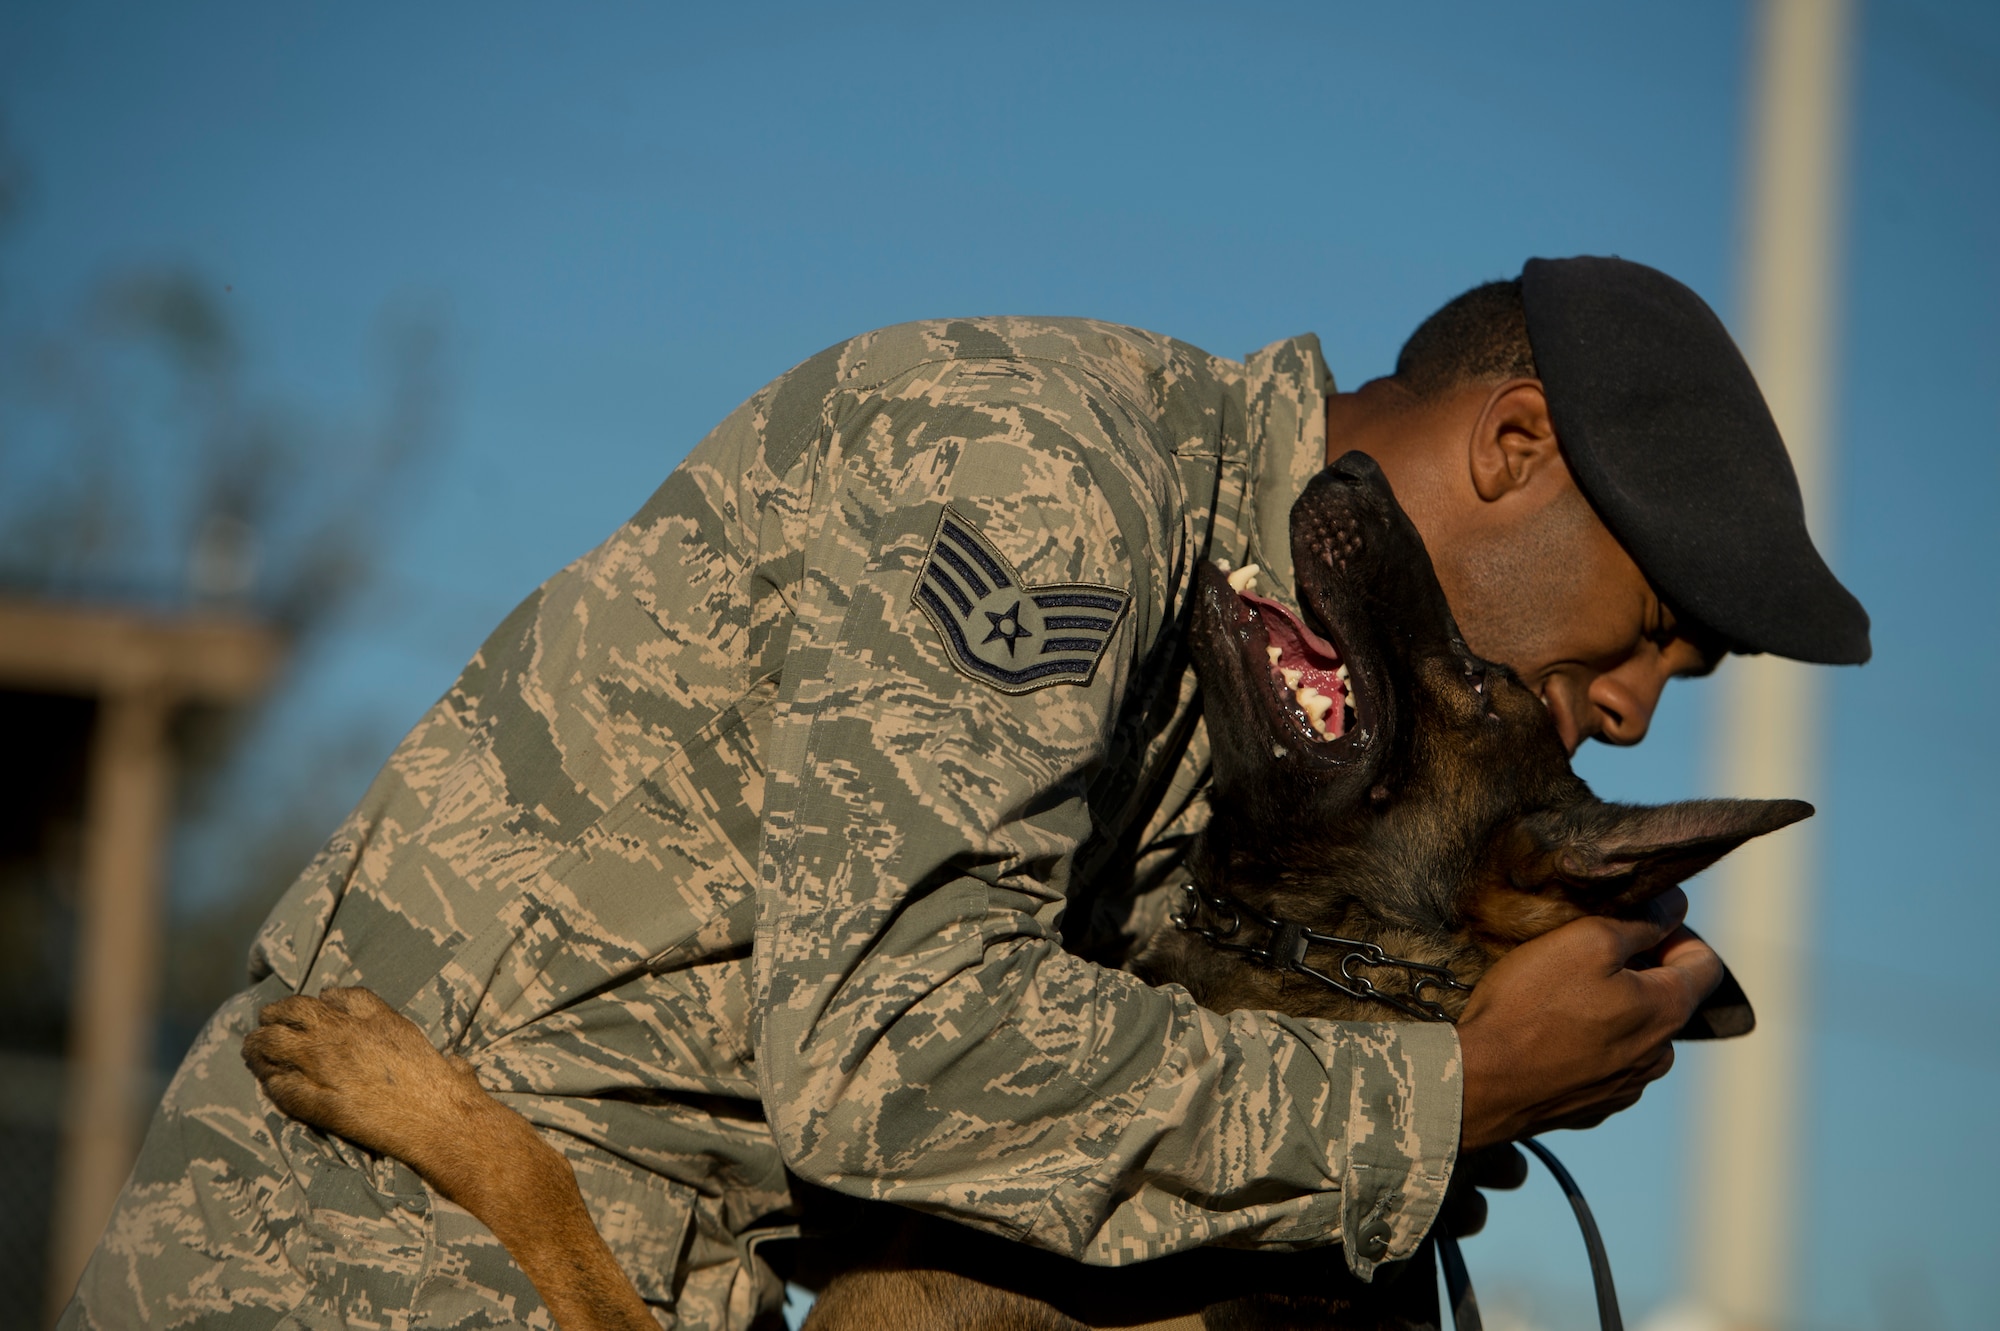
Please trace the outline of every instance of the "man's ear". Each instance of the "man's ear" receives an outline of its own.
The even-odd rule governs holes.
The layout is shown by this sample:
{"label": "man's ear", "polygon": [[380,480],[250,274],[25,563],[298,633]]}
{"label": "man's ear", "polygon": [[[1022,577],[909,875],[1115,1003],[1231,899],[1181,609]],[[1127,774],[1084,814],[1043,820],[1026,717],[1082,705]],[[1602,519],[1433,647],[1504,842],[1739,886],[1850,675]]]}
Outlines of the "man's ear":
{"label": "man's ear", "polygon": [[1560,454],[1546,396],[1539,381],[1525,378],[1509,380],[1488,389],[1484,407],[1476,421],[1468,444],[1470,471],[1474,487],[1482,499],[1490,502],[1513,490],[1524,488],[1548,465],[1559,462]]}
{"label": "man's ear", "polygon": [[1558,811],[1547,811],[1522,818],[1507,841],[1513,854],[1508,874],[1515,887],[1532,893],[1557,888],[1592,912],[1616,912],[1636,907],[1699,872],[1748,840],[1812,816],[1814,808],[1804,801],[1707,799],[1652,806],[1619,805],[1595,801]]}

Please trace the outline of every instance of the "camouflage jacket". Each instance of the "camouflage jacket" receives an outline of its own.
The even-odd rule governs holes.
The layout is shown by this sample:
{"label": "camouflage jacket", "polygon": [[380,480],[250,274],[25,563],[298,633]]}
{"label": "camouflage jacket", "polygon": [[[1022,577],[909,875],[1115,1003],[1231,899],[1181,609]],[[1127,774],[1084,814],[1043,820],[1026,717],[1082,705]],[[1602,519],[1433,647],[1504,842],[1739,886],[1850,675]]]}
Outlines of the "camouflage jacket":
{"label": "camouflage jacket", "polygon": [[739,1325],[777,1293],[754,1237],[790,1204],[787,1172],[840,1191],[915,1206],[1089,1262],[1121,1264],[1208,1242],[1300,1247],[1341,1240],[1357,1273],[1411,1253],[1433,1220],[1456,1151],[1460,1091],[1455,1037],[1449,1026],[1338,1024],[1246,1012],[1222,1017],[1101,963],[1151,924],[1202,806],[1207,751],[1182,633],[1197,560],[1255,560],[1289,590],[1288,509],[1323,458],[1327,370],[1312,337],[1278,343],[1238,364],[1140,330],[1064,318],[905,324],[834,346],[779,378],[723,421],[619,532],[521,603],[396,752],[355,813],[277,909],[255,947],[252,977],[312,993],[330,984],[367,984],[476,1066],[483,1083],[571,1153],[607,1236],[643,1291],[693,1325]]}

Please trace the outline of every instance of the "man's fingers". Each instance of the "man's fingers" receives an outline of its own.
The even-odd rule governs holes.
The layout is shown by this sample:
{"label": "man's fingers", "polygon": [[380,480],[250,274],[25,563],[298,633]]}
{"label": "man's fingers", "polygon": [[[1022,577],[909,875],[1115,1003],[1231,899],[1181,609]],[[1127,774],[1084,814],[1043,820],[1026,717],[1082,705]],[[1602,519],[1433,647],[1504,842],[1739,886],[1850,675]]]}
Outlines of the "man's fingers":
{"label": "man's fingers", "polygon": [[1647,918],[1663,926],[1668,933],[1681,927],[1689,910],[1689,901],[1684,890],[1678,886],[1668,889],[1652,899],[1647,906]]}
{"label": "man's fingers", "polygon": [[1719,954],[1685,928],[1679,928],[1661,945],[1659,966],[1646,970],[1633,972],[1635,979],[1658,994],[1666,1021],[1673,1031],[1678,1031],[1707,997],[1720,985],[1725,971]]}
{"label": "man's fingers", "polygon": [[1498,1145],[1467,1152],[1459,1161],[1456,1174],[1478,1188],[1509,1190],[1522,1187],[1529,1173],[1526,1156],[1509,1142]]}
{"label": "man's fingers", "polygon": [[[1648,1086],[1666,1075],[1674,1064],[1675,1052],[1671,1043],[1663,1043],[1659,1048],[1612,1075],[1544,1105],[1531,1131],[1539,1132],[1557,1129],[1580,1130],[1596,1126],[1608,1117],[1637,1103]],[[1485,1152],[1477,1152],[1467,1158],[1473,1158]]]}
{"label": "man's fingers", "polygon": [[1687,897],[1678,887],[1663,893],[1648,904],[1647,913],[1639,919],[1622,919],[1605,916],[1586,917],[1563,927],[1572,929],[1587,925],[1595,928],[1608,950],[1605,959],[1608,969],[1623,969],[1636,957],[1660,947],[1662,943],[1680,931],[1687,909]]}
{"label": "man's fingers", "polygon": [[1721,981],[1722,965],[1719,957],[1705,941],[1684,926],[1676,929],[1659,947],[1660,965],[1690,967],[1705,971],[1712,968],[1716,982]]}
{"label": "man's fingers", "polygon": [[1649,1064],[1641,1067],[1638,1071],[1641,1084],[1649,1084],[1665,1076],[1671,1069],[1675,1060],[1675,1050],[1673,1044],[1669,1043],[1662,1047],[1655,1059]]}
{"label": "man's fingers", "polygon": [[1446,1232],[1457,1238],[1470,1237],[1482,1231],[1488,1216],[1488,1205],[1485,1198],[1477,1189],[1467,1188],[1448,1193],[1442,1209],[1441,1219]]}
{"label": "man's fingers", "polygon": [[1613,1114],[1621,1112],[1638,1103],[1652,1078],[1637,1076],[1622,1080],[1614,1089],[1600,1091],[1579,1108],[1556,1117],[1536,1130],[1541,1131],[1550,1129],[1583,1130],[1598,1126]]}

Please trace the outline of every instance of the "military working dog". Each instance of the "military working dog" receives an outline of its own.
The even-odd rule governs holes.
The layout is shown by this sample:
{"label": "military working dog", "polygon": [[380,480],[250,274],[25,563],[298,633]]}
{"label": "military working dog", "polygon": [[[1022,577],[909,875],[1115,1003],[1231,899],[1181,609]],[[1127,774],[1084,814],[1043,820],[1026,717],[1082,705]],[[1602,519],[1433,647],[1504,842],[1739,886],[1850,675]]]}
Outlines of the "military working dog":
{"label": "military working dog", "polygon": [[[1175,921],[1144,948],[1133,968],[1152,983],[1179,983],[1216,1011],[1252,1008],[1341,1020],[1455,1020],[1481,975],[1514,946],[1583,914],[1638,916],[1660,895],[1747,840],[1811,814],[1803,802],[1704,800],[1648,807],[1604,803],[1576,775],[1540,699],[1505,667],[1477,658],[1462,640],[1418,534],[1370,458],[1352,452],[1317,476],[1292,510],[1299,616],[1256,590],[1255,570],[1202,565],[1189,630],[1214,760],[1211,823],[1192,849]],[[275,1103],[294,1117],[402,1161],[493,1229],[533,1281],[564,1331],[656,1325],[594,1228],[568,1165],[528,1124],[482,1091],[467,1064],[437,1053],[418,1029],[365,990],[346,989],[271,1004],[243,1052]],[[942,1222],[825,1196],[819,1264],[831,1270],[808,1331],[879,1328],[1069,1331],[1093,1327],[1405,1327],[1435,1322],[1427,1254],[1418,1280],[1361,1282],[1327,1254],[1202,1250],[1118,1270],[1088,1268]],[[1727,980],[1684,1035],[1735,1035],[1753,1024],[1743,992]]]}

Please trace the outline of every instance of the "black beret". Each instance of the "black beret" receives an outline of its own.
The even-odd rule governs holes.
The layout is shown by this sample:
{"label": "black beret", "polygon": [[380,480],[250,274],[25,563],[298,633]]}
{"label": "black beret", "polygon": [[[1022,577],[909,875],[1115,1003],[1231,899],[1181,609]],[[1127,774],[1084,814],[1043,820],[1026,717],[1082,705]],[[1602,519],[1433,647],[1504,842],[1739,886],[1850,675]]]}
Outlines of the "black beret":
{"label": "black beret", "polygon": [[1718,317],[1694,291],[1654,268],[1616,258],[1529,259],[1520,278],[1528,334],[1558,440],[1580,489],[1676,616],[1718,638],[1734,652],[1763,652],[1828,664],[1861,663],[1871,655],[1868,614],[1831,572],[1808,536],[1799,484],[1779,432],[1749,367]]}

